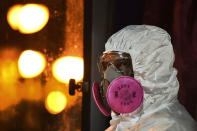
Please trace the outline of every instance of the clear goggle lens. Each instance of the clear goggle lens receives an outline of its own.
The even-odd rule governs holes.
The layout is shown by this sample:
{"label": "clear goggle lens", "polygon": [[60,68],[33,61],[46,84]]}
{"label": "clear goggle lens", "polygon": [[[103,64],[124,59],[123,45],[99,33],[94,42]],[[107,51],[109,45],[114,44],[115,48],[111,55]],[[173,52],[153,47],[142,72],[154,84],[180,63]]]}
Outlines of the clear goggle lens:
{"label": "clear goggle lens", "polygon": [[121,75],[128,76],[132,76],[133,78],[133,74],[132,61],[130,55],[130,54],[123,52],[115,51],[111,51],[109,52],[104,52],[103,55],[101,55],[98,59],[98,67],[101,74],[103,76],[105,71],[108,67],[112,65],[117,71],[117,72],[121,72],[123,74]]}

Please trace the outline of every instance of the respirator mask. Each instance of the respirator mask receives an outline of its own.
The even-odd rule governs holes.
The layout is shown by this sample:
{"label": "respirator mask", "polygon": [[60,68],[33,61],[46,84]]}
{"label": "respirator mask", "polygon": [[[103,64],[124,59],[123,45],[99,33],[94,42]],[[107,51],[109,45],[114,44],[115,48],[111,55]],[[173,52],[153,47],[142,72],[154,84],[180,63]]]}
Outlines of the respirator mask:
{"label": "respirator mask", "polygon": [[130,113],[134,111],[142,104],[143,100],[143,89],[141,85],[137,80],[133,78],[134,76],[130,54],[124,52],[114,51],[108,51],[110,52],[105,52],[98,58],[98,62],[97,64],[102,77],[102,81],[100,82],[94,82],[92,87],[92,91],[94,99],[99,109],[104,115],[109,116],[111,115],[111,110],[112,110],[117,113]]}

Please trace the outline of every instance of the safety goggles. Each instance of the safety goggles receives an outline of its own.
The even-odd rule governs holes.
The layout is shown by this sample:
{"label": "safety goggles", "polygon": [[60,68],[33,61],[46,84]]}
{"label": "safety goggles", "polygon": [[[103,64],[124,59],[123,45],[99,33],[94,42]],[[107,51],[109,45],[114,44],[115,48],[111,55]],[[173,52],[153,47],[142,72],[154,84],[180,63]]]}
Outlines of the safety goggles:
{"label": "safety goggles", "polygon": [[101,74],[103,78],[104,74],[104,73],[109,66],[114,66],[114,68],[115,68],[118,73],[119,71],[122,75],[126,76],[130,76],[133,77],[133,73],[132,62],[130,55],[130,54],[124,52],[116,51],[108,51],[110,52],[105,52],[100,56],[99,56],[97,64],[98,66],[99,71]]}

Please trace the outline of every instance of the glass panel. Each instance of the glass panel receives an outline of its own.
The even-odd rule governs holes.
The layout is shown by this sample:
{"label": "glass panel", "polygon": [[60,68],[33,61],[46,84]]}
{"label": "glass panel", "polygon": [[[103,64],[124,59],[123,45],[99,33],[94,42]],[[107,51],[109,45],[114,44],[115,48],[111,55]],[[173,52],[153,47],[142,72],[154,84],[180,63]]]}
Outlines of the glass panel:
{"label": "glass panel", "polygon": [[72,77],[78,82],[82,81],[84,64],[83,59],[83,51],[84,5],[83,0],[51,0],[31,1],[18,0],[16,1],[0,1],[1,14],[0,35],[0,116],[0,124],[1,130],[6,131],[14,130],[19,131],[81,131],[82,92],[75,90],[75,95],[69,95],[69,81]]}

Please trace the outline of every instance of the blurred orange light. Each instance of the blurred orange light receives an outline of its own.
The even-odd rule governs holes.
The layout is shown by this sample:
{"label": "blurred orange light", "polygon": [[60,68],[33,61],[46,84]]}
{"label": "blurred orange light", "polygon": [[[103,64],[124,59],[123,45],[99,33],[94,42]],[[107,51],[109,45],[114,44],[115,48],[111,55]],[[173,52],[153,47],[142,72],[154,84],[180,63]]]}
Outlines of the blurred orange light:
{"label": "blurred orange light", "polygon": [[60,58],[54,62],[53,66],[52,67],[52,72],[54,77],[59,81],[63,83],[68,83],[71,78],[75,79],[76,81],[80,81],[83,77],[83,70],[84,68],[83,59],[79,57],[62,57]]}
{"label": "blurred orange light", "polygon": [[18,78],[17,65],[15,61],[12,61],[8,59],[8,60],[1,61],[0,68],[0,81],[1,85],[7,83],[14,83],[17,79]]}
{"label": "blurred orange light", "polygon": [[57,114],[63,111],[65,108],[67,104],[67,100],[66,97],[62,92],[58,91],[53,91],[49,93],[45,101],[45,106],[48,111],[52,114]]}
{"label": "blurred orange light", "polygon": [[29,34],[34,33],[39,31],[47,24],[49,17],[49,11],[47,7],[43,5],[39,4],[28,4],[24,5],[16,5],[12,7],[8,10],[7,17],[8,22],[11,27],[15,30],[20,30],[18,31],[25,34]]}
{"label": "blurred orange light", "polygon": [[34,33],[39,31],[47,24],[49,17],[49,11],[47,7],[43,5],[33,4],[28,4],[26,5],[21,9],[19,17],[19,22],[20,26],[19,30],[20,32],[25,34]]}
{"label": "blurred orange light", "polygon": [[18,30],[19,22],[19,14],[22,7],[23,6],[18,4],[16,5],[15,5],[9,8],[7,15],[7,20],[12,29],[17,30]]}
{"label": "blurred orange light", "polygon": [[44,69],[46,65],[46,61],[44,56],[40,53],[36,51],[31,50],[27,50],[23,52],[22,52],[19,58],[18,63],[19,73],[20,73],[22,77],[27,78],[31,78],[36,76],[40,74]]}

